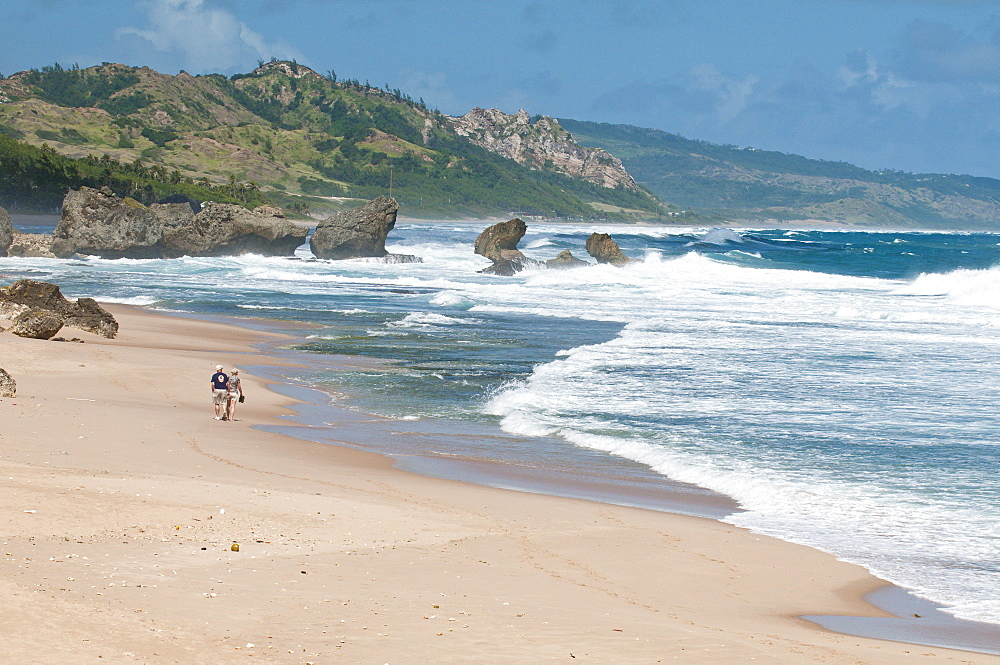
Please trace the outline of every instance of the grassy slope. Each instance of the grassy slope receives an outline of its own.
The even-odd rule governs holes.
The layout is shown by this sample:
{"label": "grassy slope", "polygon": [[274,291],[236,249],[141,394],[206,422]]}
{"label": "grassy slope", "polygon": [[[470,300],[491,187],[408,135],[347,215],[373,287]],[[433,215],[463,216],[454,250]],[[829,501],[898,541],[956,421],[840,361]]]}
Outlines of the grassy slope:
{"label": "grassy slope", "polygon": [[894,171],[871,171],[846,163],[810,159],[796,155],[713,144],[659,131],[630,126],[559,120],[582,145],[602,147],[621,159],[633,177],[660,197],[681,207],[728,217],[795,219],[812,218],[860,225],[1000,229],[1000,181],[988,178],[933,174],[913,174]]}
{"label": "grassy slope", "polygon": [[659,218],[664,207],[649,194],[611,190],[555,173],[531,170],[479,148],[453,133],[443,117],[397,91],[378,90],[354,81],[335,82],[292,63],[268,63],[253,74],[238,77],[165,75],[150,69],[108,65],[80,70],[45,68],[0,81],[0,131],[34,146],[46,144],[61,154],[76,157],[108,155],[123,163],[141,162],[179,171],[184,177],[214,183],[253,181],[286,203],[292,195],[369,198],[387,192],[391,171],[394,194],[408,214],[453,216],[515,212],[572,217]]}

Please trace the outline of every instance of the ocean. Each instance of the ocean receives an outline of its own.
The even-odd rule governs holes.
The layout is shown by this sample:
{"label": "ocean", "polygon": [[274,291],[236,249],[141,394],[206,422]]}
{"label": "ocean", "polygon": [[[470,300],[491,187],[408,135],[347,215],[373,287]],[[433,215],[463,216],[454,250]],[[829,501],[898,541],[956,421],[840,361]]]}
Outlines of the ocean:
{"label": "ocean", "polygon": [[[279,378],[316,396],[298,421],[299,435],[335,442],[347,431],[374,427],[392,435],[367,437],[372,447],[417,470],[427,459],[453,459],[455,476],[490,484],[490,465],[514,468],[543,488],[576,473],[614,499],[615,487],[648,486],[651,478],[667,478],[729,497],[741,508],[713,516],[756,532],[820,548],[939,604],[959,618],[1000,624],[1000,413],[1000,234],[886,231],[723,229],[531,222],[520,249],[543,261],[566,248],[581,258],[590,232],[609,232],[635,264],[527,272],[509,278],[479,274],[489,262],[473,253],[473,240],[490,222],[399,222],[387,241],[390,252],[420,255],[424,263],[396,264],[374,260],[318,261],[304,245],[293,258],[242,257],[135,260],[0,258],[0,278],[57,282],[65,294],[203,317],[238,317],[294,336],[285,352],[300,363]],[[341,363],[342,356],[362,357],[363,362]]]}

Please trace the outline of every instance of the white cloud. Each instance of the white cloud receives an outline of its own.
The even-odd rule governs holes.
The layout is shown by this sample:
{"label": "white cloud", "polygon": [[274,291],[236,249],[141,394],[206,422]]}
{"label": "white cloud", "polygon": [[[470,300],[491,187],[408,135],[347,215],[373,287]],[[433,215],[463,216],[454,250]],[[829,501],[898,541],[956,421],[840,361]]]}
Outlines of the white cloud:
{"label": "white cloud", "polygon": [[758,76],[752,74],[744,77],[734,77],[723,74],[712,64],[702,64],[693,68],[690,73],[691,79],[691,87],[695,90],[709,95],[713,99],[714,113],[717,120],[723,123],[733,120],[745,110],[757,84],[760,80]]}
{"label": "white cloud", "polygon": [[262,58],[278,57],[288,59],[296,57],[292,49],[280,44],[268,44],[262,35],[254,31],[227,10],[210,7],[202,0],[144,0],[137,5],[147,13],[148,25],[144,27],[122,27],[115,32],[116,38],[126,40],[131,37],[137,37],[158,51],[180,53],[186,68],[196,72],[218,71],[225,72],[250,65]]}

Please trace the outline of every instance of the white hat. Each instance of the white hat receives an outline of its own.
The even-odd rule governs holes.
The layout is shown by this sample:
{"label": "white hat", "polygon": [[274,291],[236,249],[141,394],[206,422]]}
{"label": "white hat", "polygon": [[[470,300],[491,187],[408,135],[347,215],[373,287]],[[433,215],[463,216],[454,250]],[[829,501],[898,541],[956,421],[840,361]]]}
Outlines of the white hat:
{"label": "white hat", "polygon": [[216,370],[220,371],[223,370],[223,366],[221,365],[217,365],[216,368]]}
{"label": "white hat", "polygon": [[231,371],[231,373],[239,373],[239,370],[236,368],[232,368]]}

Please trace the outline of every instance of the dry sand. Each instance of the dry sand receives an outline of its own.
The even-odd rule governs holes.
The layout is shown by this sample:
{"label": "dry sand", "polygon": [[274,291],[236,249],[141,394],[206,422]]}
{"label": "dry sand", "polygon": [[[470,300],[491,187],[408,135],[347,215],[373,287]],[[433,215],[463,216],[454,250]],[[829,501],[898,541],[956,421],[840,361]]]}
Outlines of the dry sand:
{"label": "dry sand", "polygon": [[0,333],[0,365],[18,380],[17,398],[0,399],[0,596],[5,600],[0,632],[0,662],[6,664],[81,663],[393,663],[727,663],[1000,663],[1000,657],[835,634],[797,617],[804,614],[883,614],[860,599],[881,583],[866,572],[818,551],[766,538],[711,520],[482,487],[403,473],[379,456],[253,430],[287,412],[287,401],[244,370],[246,399],[233,422],[213,421],[209,381],[215,365],[267,364],[250,346],[268,336],[264,333],[110,306],[122,326],[118,340],[72,331],[84,344],[31,340]]}

